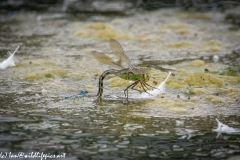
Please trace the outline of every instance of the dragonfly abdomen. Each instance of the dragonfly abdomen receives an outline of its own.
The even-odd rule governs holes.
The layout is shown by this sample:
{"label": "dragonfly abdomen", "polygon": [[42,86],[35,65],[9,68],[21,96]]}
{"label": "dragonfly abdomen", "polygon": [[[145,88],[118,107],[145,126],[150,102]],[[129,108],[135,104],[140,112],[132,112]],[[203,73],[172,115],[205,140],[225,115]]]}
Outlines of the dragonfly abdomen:
{"label": "dragonfly abdomen", "polygon": [[100,76],[99,81],[99,90],[97,96],[101,97],[103,92],[103,81],[105,77],[109,74],[115,74],[116,70],[112,69],[109,70],[105,71],[104,71],[102,75]]}

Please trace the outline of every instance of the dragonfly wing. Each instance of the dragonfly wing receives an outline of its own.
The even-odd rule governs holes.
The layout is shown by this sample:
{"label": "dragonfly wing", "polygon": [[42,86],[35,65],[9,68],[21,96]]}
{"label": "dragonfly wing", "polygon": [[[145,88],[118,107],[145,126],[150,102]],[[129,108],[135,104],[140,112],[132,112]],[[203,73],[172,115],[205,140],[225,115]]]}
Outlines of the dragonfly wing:
{"label": "dragonfly wing", "polygon": [[151,69],[152,68],[133,68],[132,71],[133,73],[140,74],[144,74],[148,73]]}
{"label": "dragonfly wing", "polygon": [[110,45],[110,47],[113,53],[114,54],[121,59],[120,60],[120,61],[125,62],[127,63],[129,68],[132,70],[134,68],[126,54],[125,54],[123,49],[119,43],[115,40],[114,39],[110,39],[109,43]]}
{"label": "dragonfly wing", "polygon": [[104,64],[108,64],[108,65],[123,69],[123,67],[122,66],[115,62],[109,57],[103,53],[101,52],[96,51],[92,51],[91,54],[100,62]]}

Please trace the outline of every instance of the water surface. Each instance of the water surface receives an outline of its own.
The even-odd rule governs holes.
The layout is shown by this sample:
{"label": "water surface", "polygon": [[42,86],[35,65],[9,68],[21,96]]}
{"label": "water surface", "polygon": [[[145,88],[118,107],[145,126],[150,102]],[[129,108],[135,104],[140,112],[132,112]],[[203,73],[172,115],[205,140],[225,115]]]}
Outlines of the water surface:
{"label": "water surface", "polygon": [[[239,134],[228,134],[224,133],[220,136],[211,130],[218,127],[216,118],[223,123],[235,128],[240,128],[239,105],[240,95],[239,60],[239,44],[240,32],[236,30],[230,30],[231,25],[224,22],[224,14],[214,11],[202,13],[186,12],[174,9],[167,9],[158,11],[137,13],[126,17],[95,15],[83,19],[60,13],[54,14],[30,12],[20,12],[2,22],[0,28],[0,62],[7,58],[7,51],[20,47],[16,55],[16,66],[1,70],[0,85],[0,142],[0,152],[40,152],[56,154],[65,153],[68,158],[73,159],[190,159],[197,157],[201,159],[229,159],[234,156],[236,160],[240,152]],[[99,63],[89,54],[93,50],[102,51],[114,58],[110,51],[108,41],[111,38],[118,40],[135,66],[151,67],[149,84],[156,86],[165,79],[170,70],[173,74],[167,82],[165,93],[149,99],[136,99],[140,92],[129,90],[130,102],[126,103],[123,90],[132,83],[111,75],[104,80],[104,94],[101,102],[97,99],[98,79],[103,72],[111,67]],[[88,94],[83,97],[78,97],[62,100],[63,97],[78,93],[83,90],[87,90]]]}

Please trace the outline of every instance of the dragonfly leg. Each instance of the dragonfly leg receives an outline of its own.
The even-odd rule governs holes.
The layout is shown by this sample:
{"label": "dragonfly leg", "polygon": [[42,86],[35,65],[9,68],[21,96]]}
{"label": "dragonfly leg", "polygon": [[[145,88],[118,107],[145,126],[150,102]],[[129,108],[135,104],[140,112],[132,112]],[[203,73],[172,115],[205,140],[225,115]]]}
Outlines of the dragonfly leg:
{"label": "dragonfly leg", "polygon": [[[146,91],[148,90],[149,90],[149,89],[144,81],[136,81],[139,82],[130,89],[137,90],[133,88],[140,82],[142,89],[143,87],[144,92],[145,92],[149,94],[149,95],[153,95]],[[147,90],[146,90],[146,89],[147,89]]]}
{"label": "dragonfly leg", "polygon": [[153,95],[148,92],[147,91],[144,87],[146,87],[148,89],[146,85],[143,81],[140,81],[140,83],[144,91],[145,92],[149,94],[149,95]]}
{"label": "dragonfly leg", "polygon": [[[149,90],[151,90],[146,86],[148,85],[145,85],[144,81],[139,81],[141,85],[142,89],[143,87],[144,92],[145,92],[149,94],[152,95],[148,92],[146,91]],[[130,89],[136,90],[138,89],[134,89],[134,87],[137,85],[134,86]],[[147,89],[148,90],[146,90],[146,89]],[[140,90],[138,90],[138,91],[139,91]]]}
{"label": "dragonfly leg", "polygon": [[101,97],[102,94],[101,94],[98,92],[96,96]]}
{"label": "dragonfly leg", "polygon": [[[141,81],[141,85],[143,86],[148,90],[150,90],[144,81]],[[142,88],[143,88],[143,87],[142,86]],[[146,92],[146,91],[145,90],[145,92]]]}
{"label": "dragonfly leg", "polygon": [[150,85],[143,81],[143,84],[144,82],[145,86],[148,86],[152,88],[156,89],[160,90],[159,89]]}
{"label": "dragonfly leg", "polygon": [[124,91],[125,96],[128,102],[128,90],[131,86],[132,88],[132,89],[140,82],[138,81],[137,81],[133,83],[127,87]]}

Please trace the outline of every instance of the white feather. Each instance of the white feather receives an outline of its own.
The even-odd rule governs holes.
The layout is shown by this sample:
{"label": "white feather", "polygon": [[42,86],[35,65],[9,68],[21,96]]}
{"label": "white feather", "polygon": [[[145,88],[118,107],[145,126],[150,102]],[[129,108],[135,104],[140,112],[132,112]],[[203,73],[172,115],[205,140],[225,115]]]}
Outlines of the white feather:
{"label": "white feather", "polygon": [[14,56],[17,51],[19,47],[19,45],[15,50],[8,58],[9,59],[7,59],[0,63],[0,69],[4,70],[5,69],[10,66],[15,66]]}
{"label": "white feather", "polygon": [[[148,93],[144,92],[138,97],[141,98],[146,98],[155,97],[160,94],[165,92],[165,84],[171,74],[171,73],[170,71],[166,79],[162,82],[160,84],[157,88],[153,90],[149,90],[147,91]],[[149,92],[151,94],[148,94]]]}
{"label": "white feather", "polygon": [[218,133],[217,138],[223,134],[221,133],[232,134],[240,134],[240,129],[235,128],[231,127],[228,126],[228,125],[221,123],[217,118],[216,120],[218,123],[218,127],[216,129],[212,129],[213,132],[217,132]]}

